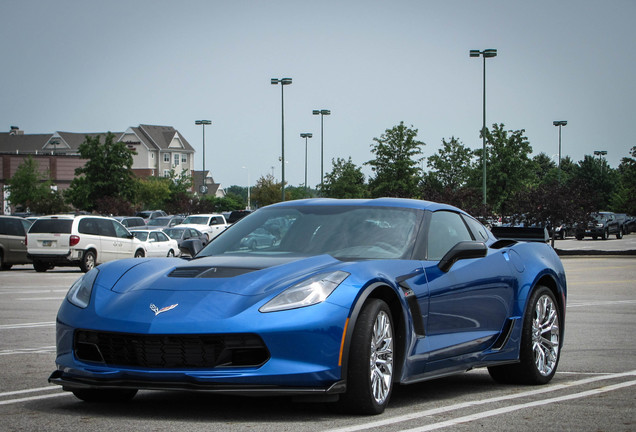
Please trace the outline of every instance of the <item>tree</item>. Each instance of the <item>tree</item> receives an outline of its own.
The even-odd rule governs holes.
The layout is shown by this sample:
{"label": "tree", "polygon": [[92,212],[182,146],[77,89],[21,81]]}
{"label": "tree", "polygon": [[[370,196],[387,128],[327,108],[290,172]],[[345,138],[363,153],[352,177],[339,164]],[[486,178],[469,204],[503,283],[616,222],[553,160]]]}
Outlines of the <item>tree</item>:
{"label": "tree", "polygon": [[[486,131],[487,151],[487,202],[493,209],[501,214],[507,214],[515,211],[515,206],[518,202],[512,198],[518,192],[532,183],[533,165],[529,157],[533,150],[528,140],[524,135],[525,130],[505,131],[503,124],[493,124],[492,131]],[[479,149],[475,151],[480,162],[483,150]]]}
{"label": "tree", "polygon": [[630,153],[632,157],[627,157],[623,158],[617,170],[618,182],[616,189],[611,198],[611,204],[612,210],[622,213],[626,213],[632,215],[636,214],[636,146],[631,148]]}
{"label": "tree", "polygon": [[86,136],[85,141],[78,148],[81,157],[88,160],[84,166],[75,170],[75,176],[67,192],[67,196],[73,205],[77,208],[90,211],[96,209],[97,200],[104,197],[112,197],[131,201],[134,197],[135,186],[134,175],[131,168],[133,161],[133,151],[129,150],[124,142],[115,142],[115,136],[109,132],[105,137],[103,145],[100,141],[100,136]]}
{"label": "tree", "polygon": [[365,184],[365,177],[361,170],[361,167],[357,167],[352,161],[351,157],[347,160],[340,158],[332,161],[332,171],[326,174],[320,194],[324,197],[339,198],[363,198],[367,196],[367,188]]}
{"label": "tree", "polygon": [[399,197],[408,198],[416,195],[419,178],[419,163],[422,159],[414,159],[422,153],[420,147],[426,144],[416,140],[418,130],[406,127],[403,121],[398,125],[385,131],[380,138],[373,138],[376,144],[372,144],[372,151],[376,158],[364,164],[371,166],[375,176],[369,182],[369,188],[372,197]]}
{"label": "tree", "polygon": [[142,209],[163,209],[166,203],[172,195],[171,190],[172,181],[166,177],[147,177],[149,178],[137,179],[136,192],[137,197],[135,201],[140,204]]}
{"label": "tree", "polygon": [[281,183],[276,183],[273,175],[269,174],[265,176],[261,176],[251,191],[251,200],[257,207],[261,207],[281,201]]}
{"label": "tree", "polygon": [[7,183],[7,188],[10,194],[9,200],[12,205],[16,207],[21,207],[25,210],[28,209],[33,212],[39,213],[38,204],[45,200],[47,196],[51,194],[51,181],[48,179],[48,175],[41,175],[37,162],[29,155],[19,166],[13,176]]}
{"label": "tree", "polygon": [[442,146],[437,153],[428,158],[427,166],[432,169],[428,174],[434,177],[442,188],[456,189],[465,186],[470,178],[471,174],[471,167],[474,157],[474,152],[470,149],[466,147],[455,137],[451,137],[450,141],[442,140]]}
{"label": "tree", "polygon": [[618,181],[616,172],[612,169],[604,158],[595,158],[590,155],[585,155],[583,160],[578,163],[578,167],[575,171],[574,176],[581,184],[585,185],[586,191],[592,199],[590,211],[600,211],[609,210],[610,206],[610,200],[615,191]]}

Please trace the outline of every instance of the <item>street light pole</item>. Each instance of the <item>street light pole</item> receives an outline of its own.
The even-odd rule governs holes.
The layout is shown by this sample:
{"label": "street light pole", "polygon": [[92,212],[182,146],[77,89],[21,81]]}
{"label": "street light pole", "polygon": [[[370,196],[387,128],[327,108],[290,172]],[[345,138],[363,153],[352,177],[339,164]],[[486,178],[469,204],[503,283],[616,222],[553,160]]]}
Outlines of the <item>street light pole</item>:
{"label": "street light pole", "polygon": [[561,157],[562,159],[561,152],[561,132],[562,126],[563,126],[567,125],[567,121],[553,121],[553,125],[558,127],[559,128],[558,141],[558,175],[559,181],[560,183],[561,171]]}
{"label": "street light pole", "polygon": [[324,109],[319,110],[313,110],[312,113],[314,115],[321,115],[321,193],[324,185],[324,126],[324,116],[331,114],[330,110]]}
{"label": "street light pole", "polygon": [[250,177],[250,172],[248,167],[244,166],[242,168],[247,170],[248,177],[247,192],[247,206],[246,210],[251,210],[251,206],[250,187],[250,182],[251,184]]}
{"label": "street light pole", "polygon": [[497,49],[486,49],[482,51],[476,50],[469,50],[470,57],[478,57],[483,56],[483,116],[482,131],[483,151],[482,155],[483,175],[482,190],[483,188],[483,204],[486,205],[486,175],[487,171],[486,164],[486,97],[486,58],[497,57]]}
{"label": "street light pole", "polygon": [[305,180],[304,184],[305,188],[305,198],[307,195],[307,146],[308,138],[312,138],[312,133],[301,133],[300,136],[301,138],[305,138]]}
{"label": "street light pole", "polygon": [[275,78],[271,78],[271,84],[274,85],[281,84],[281,126],[282,130],[281,137],[281,148],[282,182],[281,181],[282,189],[282,201],[285,201],[285,165],[284,142],[284,94],[283,90],[285,85],[290,85],[292,82],[292,78],[283,78],[279,79]]}
{"label": "street light pole", "polygon": [[207,193],[206,175],[205,168],[205,125],[211,125],[211,120],[196,120],[195,125],[202,125],[202,143],[203,147],[202,170],[203,175],[202,176],[202,184],[199,191],[203,194]]}

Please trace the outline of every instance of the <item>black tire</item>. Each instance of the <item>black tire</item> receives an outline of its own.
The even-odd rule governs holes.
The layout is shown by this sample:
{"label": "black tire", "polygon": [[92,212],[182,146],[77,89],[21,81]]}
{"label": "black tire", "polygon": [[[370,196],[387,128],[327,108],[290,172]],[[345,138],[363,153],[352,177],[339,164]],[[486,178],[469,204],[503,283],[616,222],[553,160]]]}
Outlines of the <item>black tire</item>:
{"label": "black tire", "polygon": [[174,250],[170,249],[167,255],[167,257],[174,257],[175,255],[175,254]]}
{"label": "black tire", "polygon": [[4,262],[4,257],[1,251],[0,253],[0,270],[10,270],[12,266],[11,264],[8,264]]}
{"label": "black tire", "polygon": [[[561,311],[551,290],[544,286],[537,286],[530,298],[524,317],[520,350],[520,363],[487,368],[493,380],[502,383],[539,385],[548,383],[553,377],[556,372],[560,357],[561,345]],[[549,323],[549,329],[542,332],[538,329],[543,329],[544,319]],[[535,326],[535,319],[540,319],[540,326]],[[544,349],[548,347],[548,352]]]}
{"label": "black tire", "polygon": [[49,264],[44,262],[35,260],[34,262],[33,260],[33,266],[36,272],[45,272],[50,268]]}
{"label": "black tire", "polygon": [[73,394],[79,399],[86,402],[107,403],[121,403],[130,401],[137,394],[138,390],[134,389],[80,389],[78,390],[73,390]]}
{"label": "black tire", "polygon": [[145,252],[141,249],[139,249],[135,252],[134,257],[135,258],[141,258],[145,257]]}
{"label": "black tire", "polygon": [[81,271],[85,273],[89,271],[95,267],[96,265],[96,254],[93,250],[89,250],[84,253],[82,258],[80,262],[80,267]]}
{"label": "black tire", "polygon": [[607,240],[609,237],[609,232],[606,228],[603,232],[603,233],[601,237],[602,240]]}
{"label": "black tire", "polygon": [[383,412],[389,401],[392,392],[393,382],[394,358],[393,354],[394,328],[390,309],[384,301],[377,299],[370,299],[362,308],[354,329],[349,352],[349,360],[347,376],[347,392],[340,397],[339,407],[343,412],[358,414],[379,414]]}
{"label": "black tire", "polygon": [[581,239],[582,241],[584,237],[580,235],[576,235],[576,239],[580,241]]}
{"label": "black tire", "polygon": [[622,228],[619,228],[618,232],[616,234],[616,238],[618,239],[622,239],[623,237],[623,232]]}

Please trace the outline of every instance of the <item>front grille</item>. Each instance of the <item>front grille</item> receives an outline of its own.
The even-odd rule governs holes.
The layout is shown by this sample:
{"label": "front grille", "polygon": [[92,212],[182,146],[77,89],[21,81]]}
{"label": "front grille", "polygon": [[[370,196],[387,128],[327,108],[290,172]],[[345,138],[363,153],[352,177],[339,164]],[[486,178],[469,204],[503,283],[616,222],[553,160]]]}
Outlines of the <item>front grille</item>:
{"label": "front grille", "polygon": [[253,334],[242,334],[164,335],[154,335],[76,330],[74,340],[74,354],[80,361],[95,362],[111,366],[118,366],[165,369],[233,367],[253,367],[261,365],[269,359],[269,353],[261,338]]}

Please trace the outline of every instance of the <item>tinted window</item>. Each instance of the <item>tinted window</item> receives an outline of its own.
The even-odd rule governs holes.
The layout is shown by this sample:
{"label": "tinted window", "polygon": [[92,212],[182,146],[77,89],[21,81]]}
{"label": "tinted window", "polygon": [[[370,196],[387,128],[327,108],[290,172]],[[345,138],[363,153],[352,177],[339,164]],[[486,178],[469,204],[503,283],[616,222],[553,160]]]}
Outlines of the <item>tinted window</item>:
{"label": "tinted window", "polygon": [[485,242],[489,239],[488,233],[485,227],[480,223],[476,220],[471,217],[463,216],[475,236],[476,241]]}
{"label": "tinted window", "polygon": [[428,250],[427,257],[430,260],[440,260],[453,246],[462,241],[473,241],[472,237],[466,225],[459,214],[447,211],[440,211],[432,213],[427,239]]}
{"label": "tinted window", "polygon": [[107,235],[105,234],[100,234],[99,220],[92,218],[84,218],[79,221],[78,228],[79,233],[93,235]]}
{"label": "tinted window", "polygon": [[25,231],[21,220],[17,219],[9,218],[0,218],[0,234],[4,235],[19,236],[25,236]]}
{"label": "tinted window", "polygon": [[33,224],[29,230],[30,233],[49,233],[66,234],[70,234],[71,232],[73,221],[72,219],[37,219]]}
{"label": "tinted window", "polygon": [[107,221],[111,223],[114,234],[115,237],[122,238],[128,238],[130,234],[128,230],[120,224],[115,221]]}

